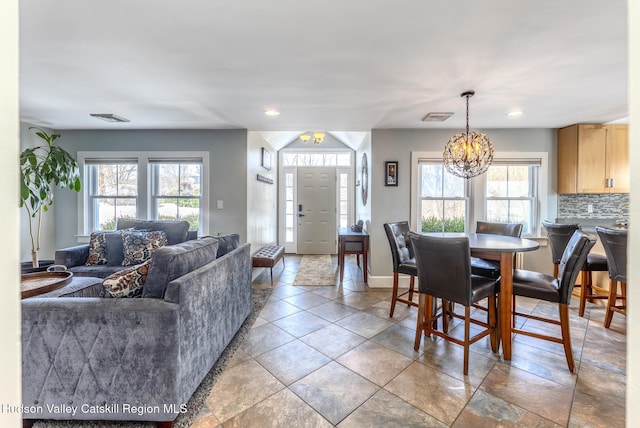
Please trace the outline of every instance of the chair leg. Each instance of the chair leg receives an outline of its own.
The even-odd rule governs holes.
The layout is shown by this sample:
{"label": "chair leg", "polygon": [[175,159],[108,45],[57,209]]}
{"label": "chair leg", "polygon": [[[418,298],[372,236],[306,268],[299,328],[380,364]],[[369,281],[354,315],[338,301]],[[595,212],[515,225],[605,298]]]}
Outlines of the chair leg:
{"label": "chair leg", "polygon": [[498,330],[496,327],[496,321],[497,317],[496,310],[496,295],[491,295],[488,299],[488,322],[491,329],[490,338],[491,347],[493,353],[497,353],[499,346],[499,337]]}
{"label": "chair leg", "polygon": [[[413,296],[415,283],[415,278],[412,274],[410,277],[410,286],[408,294],[408,300],[411,301],[413,300]],[[409,303],[408,306],[411,306]]]}
{"label": "chair leg", "polygon": [[423,326],[425,321],[423,315],[424,311],[425,301],[424,303],[425,295],[423,294],[419,294],[418,301],[419,299],[418,306],[417,321],[416,326],[416,330],[414,342],[414,350],[417,352],[420,346],[422,335]]}
{"label": "chair leg", "polygon": [[465,327],[464,348],[464,365],[463,372],[465,376],[468,375],[469,356],[470,336],[470,306],[465,306],[465,324],[464,329]]}
{"label": "chair leg", "polygon": [[607,303],[606,313],[604,323],[604,328],[609,328],[612,321],[613,313],[614,313],[612,308],[615,307],[617,299],[617,289],[618,281],[611,279],[609,287],[609,295]]}
{"label": "chair leg", "polygon": [[393,317],[394,309],[395,311],[396,300],[398,292],[398,280],[399,280],[397,272],[394,272],[393,279],[393,284],[392,297],[390,311],[390,317]]}
{"label": "chair leg", "polygon": [[451,302],[447,301],[443,299],[442,302],[442,330],[444,333],[448,333],[449,321],[449,312],[451,309]]}
{"label": "chair leg", "polygon": [[512,295],[512,325],[515,329],[516,326],[516,294]]}
{"label": "chair leg", "polygon": [[588,292],[589,272],[583,270],[581,273],[581,292],[580,297],[579,316],[583,318],[585,312],[586,300]]}
{"label": "chair leg", "polygon": [[416,334],[414,342],[414,349],[417,353],[419,349],[423,333],[426,338],[427,337],[431,336],[432,324],[435,321],[433,308],[434,300],[431,295],[419,294],[418,313],[417,317]]}
{"label": "chair leg", "polygon": [[575,372],[575,367],[571,343],[570,328],[569,309],[568,305],[564,304],[559,304],[559,311],[564,349],[568,367],[571,373]]}

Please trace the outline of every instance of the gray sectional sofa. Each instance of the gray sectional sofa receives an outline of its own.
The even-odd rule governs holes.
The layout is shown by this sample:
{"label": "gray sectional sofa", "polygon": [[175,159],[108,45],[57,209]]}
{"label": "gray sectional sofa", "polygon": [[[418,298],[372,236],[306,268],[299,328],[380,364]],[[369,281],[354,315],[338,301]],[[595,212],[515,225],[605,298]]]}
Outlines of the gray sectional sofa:
{"label": "gray sectional sofa", "polygon": [[[55,255],[55,264],[64,266],[76,276],[86,276],[104,278],[117,271],[122,269],[123,253],[122,237],[118,234],[108,234],[107,241],[108,264],[87,266],[86,264],[89,254],[89,243],[56,250]],[[160,221],[119,218],[116,224],[116,231],[128,229],[143,230],[160,230],[166,232],[168,245],[173,245],[197,238],[197,231],[189,231],[189,223],[185,221]]]}
{"label": "gray sectional sofa", "polygon": [[[22,300],[23,405],[33,411],[23,415],[25,419],[97,420],[139,420],[171,423],[183,410],[188,400],[231,340],[251,311],[251,269],[250,244],[239,244],[239,240],[206,237],[156,249],[141,298],[57,297],[37,297]],[[74,291],[63,295],[75,296]]]}

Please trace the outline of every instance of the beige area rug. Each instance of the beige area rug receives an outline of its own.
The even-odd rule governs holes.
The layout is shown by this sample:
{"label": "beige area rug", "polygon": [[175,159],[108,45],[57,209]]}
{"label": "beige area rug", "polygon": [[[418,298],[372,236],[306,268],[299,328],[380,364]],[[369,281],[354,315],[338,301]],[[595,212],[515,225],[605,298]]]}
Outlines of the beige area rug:
{"label": "beige area rug", "polygon": [[324,285],[335,285],[335,272],[330,255],[304,255],[299,266],[298,272],[294,281],[293,285],[321,286]]}

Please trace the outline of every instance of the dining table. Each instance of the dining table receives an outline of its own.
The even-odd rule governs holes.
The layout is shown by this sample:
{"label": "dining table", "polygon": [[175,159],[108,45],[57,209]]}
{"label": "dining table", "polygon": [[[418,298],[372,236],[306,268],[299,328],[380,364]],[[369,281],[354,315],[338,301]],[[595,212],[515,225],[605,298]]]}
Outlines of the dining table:
{"label": "dining table", "polygon": [[498,326],[504,360],[511,360],[512,354],[511,344],[512,334],[512,310],[514,257],[515,253],[533,251],[539,249],[539,244],[533,240],[500,235],[475,233],[449,232],[434,232],[430,233],[422,233],[425,235],[448,238],[468,237],[471,256],[491,260],[496,260],[500,262],[500,291],[498,301]]}

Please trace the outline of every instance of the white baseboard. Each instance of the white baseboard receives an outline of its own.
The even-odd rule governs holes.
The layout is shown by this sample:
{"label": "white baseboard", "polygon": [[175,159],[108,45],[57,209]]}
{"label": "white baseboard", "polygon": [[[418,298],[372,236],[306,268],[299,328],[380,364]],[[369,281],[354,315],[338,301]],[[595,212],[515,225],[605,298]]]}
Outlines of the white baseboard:
{"label": "white baseboard", "polygon": [[[369,275],[367,283],[370,288],[393,288],[393,276],[375,276]],[[408,288],[410,283],[409,276],[407,275],[400,275],[398,285],[399,283],[399,288]],[[417,277],[416,279],[416,288],[417,286]]]}

